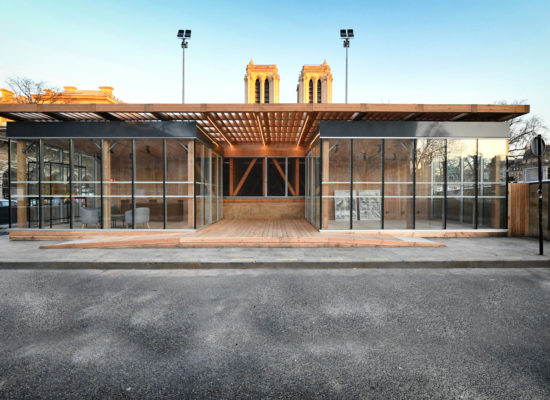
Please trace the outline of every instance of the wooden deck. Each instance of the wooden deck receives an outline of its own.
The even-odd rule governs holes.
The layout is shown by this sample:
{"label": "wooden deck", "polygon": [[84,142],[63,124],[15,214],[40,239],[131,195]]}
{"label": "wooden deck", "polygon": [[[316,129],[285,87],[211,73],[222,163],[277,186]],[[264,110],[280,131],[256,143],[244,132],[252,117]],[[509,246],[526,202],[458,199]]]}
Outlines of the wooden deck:
{"label": "wooden deck", "polygon": [[41,245],[43,249],[60,248],[166,248],[183,247],[207,248],[228,247],[439,247],[444,245],[424,238],[404,237],[395,237],[388,233],[326,232],[319,232],[304,219],[225,219],[195,232],[138,231],[13,231],[10,236],[12,240],[60,240],[60,243]]}
{"label": "wooden deck", "polygon": [[303,219],[223,219],[223,220],[197,231],[111,230],[15,230],[10,232],[10,240],[46,240],[59,242],[52,244],[44,244],[40,248],[155,248],[194,247],[199,248],[210,247],[214,248],[219,247],[439,247],[444,245],[426,238],[465,237],[502,236],[506,232],[478,231],[463,232],[459,231],[391,231],[369,232],[347,231],[319,231]]}

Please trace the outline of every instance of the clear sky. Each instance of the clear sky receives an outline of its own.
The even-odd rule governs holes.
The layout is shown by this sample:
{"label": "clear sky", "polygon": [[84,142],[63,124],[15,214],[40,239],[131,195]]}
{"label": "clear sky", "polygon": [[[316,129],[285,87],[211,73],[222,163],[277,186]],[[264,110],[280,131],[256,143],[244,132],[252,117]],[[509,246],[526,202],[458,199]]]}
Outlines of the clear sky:
{"label": "clear sky", "polygon": [[244,77],[246,65],[251,58],[258,64],[277,64],[281,78],[280,102],[295,103],[297,78],[303,64],[320,64],[326,59],[334,73],[333,102],[344,102],[345,53],[339,35],[339,28],[353,28],[357,37],[351,42],[349,72],[349,102],[436,103],[490,103],[525,99],[550,127],[550,0],[446,1],[286,1],[102,1],[52,0],[48,1],[0,0],[0,84],[11,76],[25,76],[46,81],[53,86],[76,86],[82,89],[93,89],[103,85],[114,86],[114,94],[126,102],[151,103],[159,102],[176,103],[181,101],[181,47],[176,35],[178,28],[192,29],[193,33],[186,54],[186,103],[240,103],[244,101]]}

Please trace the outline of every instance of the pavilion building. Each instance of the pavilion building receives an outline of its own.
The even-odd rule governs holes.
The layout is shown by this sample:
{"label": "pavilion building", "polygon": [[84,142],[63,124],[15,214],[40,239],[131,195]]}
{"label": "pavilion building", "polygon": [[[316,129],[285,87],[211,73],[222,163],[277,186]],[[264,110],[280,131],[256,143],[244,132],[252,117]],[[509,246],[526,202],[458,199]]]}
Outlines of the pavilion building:
{"label": "pavilion building", "polygon": [[436,104],[331,104],[332,77],[326,62],[316,70],[303,66],[298,92],[307,93],[298,104],[278,104],[279,77],[275,66],[257,66],[251,62],[247,67],[245,104],[0,104],[0,116],[14,122],[8,122],[10,198],[14,205],[13,229],[198,229],[222,219],[279,218],[305,219],[319,230],[497,230],[505,232],[507,228],[507,154],[509,130],[507,121],[530,111],[527,105]]}

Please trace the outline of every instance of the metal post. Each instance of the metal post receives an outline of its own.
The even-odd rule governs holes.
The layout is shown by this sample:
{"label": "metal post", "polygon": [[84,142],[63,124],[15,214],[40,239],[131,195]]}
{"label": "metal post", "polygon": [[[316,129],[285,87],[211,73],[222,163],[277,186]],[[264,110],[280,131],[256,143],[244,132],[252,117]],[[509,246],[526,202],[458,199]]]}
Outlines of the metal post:
{"label": "metal post", "polygon": [[474,198],[475,196],[474,205],[474,229],[478,229],[478,209],[479,187],[479,147],[478,140],[476,140],[476,152],[474,160]]}
{"label": "metal post", "polygon": [[385,139],[381,139],[381,229],[384,229],[384,216],[385,208],[384,210],[385,194],[385,176],[384,178],[385,172]]}
{"label": "metal post", "polygon": [[167,140],[163,138],[163,229],[167,229],[167,207],[166,192],[167,186],[166,182],[167,174]]}
{"label": "metal post", "polygon": [[349,40],[346,40],[346,66],[345,85],[345,102],[347,105],[348,101],[348,54],[349,44]]}
{"label": "metal post", "polygon": [[100,164],[100,206],[101,210],[100,227],[102,229],[104,229],[104,159],[104,139],[100,139],[100,159],[99,157]]}
{"label": "metal post", "polygon": [[417,139],[413,139],[413,152],[412,157],[413,155],[412,162],[412,182],[413,180],[412,187],[412,208],[411,206],[412,212],[412,229],[415,229],[416,221],[416,159],[417,143]]}
{"label": "metal post", "polygon": [[537,137],[538,150],[539,148],[537,159],[538,157],[538,178],[539,182],[538,189],[538,205],[539,213],[538,217],[539,225],[539,254],[543,256],[543,236],[542,213],[542,155],[542,139],[540,133]]}
{"label": "metal post", "polygon": [[73,199],[73,185],[74,163],[74,143],[73,139],[69,139],[69,221],[70,229],[73,229],[74,225]]}
{"label": "metal post", "polygon": [[350,229],[353,229],[353,211],[354,207],[353,188],[353,170],[354,166],[353,159],[353,141],[354,140],[350,139]]}
{"label": "metal post", "polygon": [[185,76],[185,53],[186,41],[184,40],[182,40],[182,104],[186,103],[185,102],[184,88]]}
{"label": "metal post", "polygon": [[447,139],[443,139],[445,140],[444,153],[444,193],[443,216],[443,224],[442,229],[447,229],[447,225],[448,203],[448,154],[447,156],[448,146]]}
{"label": "metal post", "polygon": [[43,206],[42,189],[43,173],[43,155],[44,153],[43,148],[44,144],[42,139],[39,140],[37,155],[37,162],[36,164],[38,167],[38,221],[39,229],[42,229],[43,227],[44,218],[42,210]]}
{"label": "metal post", "polygon": [[132,175],[131,173],[132,181],[131,187],[132,213],[132,229],[135,229],[136,224],[135,223],[135,211],[136,207],[135,188],[136,168],[135,145],[135,139],[131,139],[131,149]]}
{"label": "metal post", "polygon": [[11,179],[11,139],[8,139],[7,143],[8,145],[8,220],[8,224],[10,230],[12,227],[12,200]]}

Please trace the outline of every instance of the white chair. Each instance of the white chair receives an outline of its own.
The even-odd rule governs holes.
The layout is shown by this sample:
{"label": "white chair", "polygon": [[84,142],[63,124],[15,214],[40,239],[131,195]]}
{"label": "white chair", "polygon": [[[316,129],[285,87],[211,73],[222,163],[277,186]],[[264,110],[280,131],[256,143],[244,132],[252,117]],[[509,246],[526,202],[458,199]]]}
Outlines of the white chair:
{"label": "white chair", "polygon": [[[150,209],[147,207],[139,207],[135,209],[135,225],[141,224],[145,224],[148,229],[150,224],[148,224],[150,215]],[[132,210],[125,211],[125,223],[128,227],[132,225]]]}
{"label": "white chair", "polygon": [[82,225],[82,229],[86,227],[90,224],[96,225],[97,228],[99,225],[99,209],[95,208],[88,208],[80,207],[80,217]]}

